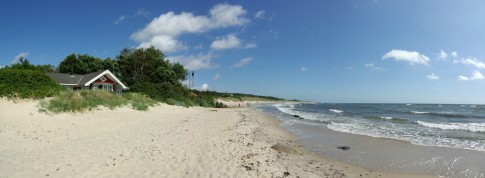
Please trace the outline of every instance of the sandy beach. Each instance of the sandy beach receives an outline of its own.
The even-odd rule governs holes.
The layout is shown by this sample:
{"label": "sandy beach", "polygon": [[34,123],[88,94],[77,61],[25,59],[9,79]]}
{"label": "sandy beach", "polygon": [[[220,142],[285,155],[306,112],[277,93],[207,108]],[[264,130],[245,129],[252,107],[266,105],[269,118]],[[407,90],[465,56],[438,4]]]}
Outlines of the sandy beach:
{"label": "sandy beach", "polygon": [[221,109],[193,107],[187,108],[161,104],[146,111],[138,111],[125,107],[112,110],[105,108],[79,113],[47,114],[38,111],[38,101],[20,101],[16,103],[0,99],[0,177],[411,177],[425,177],[427,176],[389,174],[360,168],[328,159],[303,149],[294,136],[280,126],[280,121],[273,117],[248,108],[233,108]]}

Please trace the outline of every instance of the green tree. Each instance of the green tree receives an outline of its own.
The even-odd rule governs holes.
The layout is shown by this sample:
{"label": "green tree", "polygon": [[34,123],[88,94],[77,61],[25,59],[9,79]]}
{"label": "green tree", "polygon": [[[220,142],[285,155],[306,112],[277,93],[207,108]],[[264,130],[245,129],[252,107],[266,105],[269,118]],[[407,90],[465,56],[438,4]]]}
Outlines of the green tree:
{"label": "green tree", "polygon": [[179,98],[189,98],[190,93],[189,90],[182,86],[179,80],[186,79],[187,71],[181,64],[173,64],[166,60],[164,54],[159,50],[153,47],[142,49],[144,48],[136,49],[123,49],[117,57],[118,59],[118,65],[120,70],[121,78],[126,84],[130,86],[130,91],[135,92],[141,92],[155,99],[167,101],[168,99]]}
{"label": "green tree", "polygon": [[102,59],[91,56],[86,54],[80,55],[78,53],[78,59],[84,63],[84,64],[87,68],[86,69],[87,73],[97,72],[98,71],[103,70],[103,66],[102,63],[103,63]]}
{"label": "green tree", "polygon": [[178,63],[174,63],[172,67],[174,72],[175,72],[176,78],[181,81],[183,81],[187,79],[188,70],[183,67],[184,66]]}
{"label": "green tree", "polygon": [[[177,73],[174,71],[173,64],[166,60],[164,54],[159,50],[153,47],[136,49],[123,49],[118,57],[118,64],[120,71],[122,79],[129,85],[137,83],[145,82],[156,83],[169,83],[176,84],[178,79]],[[178,70],[185,70],[182,65],[182,69]]]}
{"label": "green tree", "polygon": [[51,64],[41,65],[34,65],[29,63],[28,59],[21,57],[19,60],[19,62],[11,65],[10,67],[5,67],[7,68],[25,70],[31,70],[43,72],[54,72],[55,70],[54,66],[50,65]]}
{"label": "green tree", "polygon": [[79,60],[75,54],[70,54],[60,63],[58,68],[60,73],[68,73],[85,74],[86,72],[86,67],[81,60]]}
{"label": "green tree", "polygon": [[110,58],[106,58],[106,59],[102,61],[102,69],[104,70],[108,70],[112,72],[114,74],[118,76],[122,75],[120,73],[119,64],[118,66],[118,61]]}
{"label": "green tree", "polygon": [[69,54],[59,65],[59,72],[63,73],[67,73],[84,74],[95,72],[96,72],[103,69],[102,60],[98,58],[92,56],[86,55],[88,54],[81,55]]}
{"label": "green tree", "polygon": [[38,65],[36,66],[36,70],[46,72],[56,72],[56,68],[52,65],[51,64],[47,64],[45,65]]}

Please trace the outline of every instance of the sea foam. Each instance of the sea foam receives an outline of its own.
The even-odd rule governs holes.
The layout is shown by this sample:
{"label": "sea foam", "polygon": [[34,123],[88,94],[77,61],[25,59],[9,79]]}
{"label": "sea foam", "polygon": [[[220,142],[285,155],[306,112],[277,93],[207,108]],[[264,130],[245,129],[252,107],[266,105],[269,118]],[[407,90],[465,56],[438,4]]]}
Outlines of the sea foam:
{"label": "sea foam", "polygon": [[473,132],[485,132],[485,123],[433,123],[421,121],[417,121],[417,123],[423,126],[431,128],[435,128],[445,130],[461,130]]}
{"label": "sea foam", "polygon": [[384,119],[388,120],[392,120],[394,118],[392,117],[380,116],[378,117]]}
{"label": "sea foam", "polygon": [[428,114],[431,112],[426,112],[414,111],[410,111],[411,113],[416,114]]}
{"label": "sea foam", "polygon": [[334,109],[329,109],[329,111],[336,113],[342,113],[345,111]]}
{"label": "sea foam", "polygon": [[297,111],[294,109],[294,105],[274,104],[276,105],[272,105],[275,107],[280,111],[287,114],[292,115],[297,115],[301,118],[309,120],[320,121],[327,122],[328,120],[329,119],[325,119],[324,114],[314,113],[310,113],[301,111]]}

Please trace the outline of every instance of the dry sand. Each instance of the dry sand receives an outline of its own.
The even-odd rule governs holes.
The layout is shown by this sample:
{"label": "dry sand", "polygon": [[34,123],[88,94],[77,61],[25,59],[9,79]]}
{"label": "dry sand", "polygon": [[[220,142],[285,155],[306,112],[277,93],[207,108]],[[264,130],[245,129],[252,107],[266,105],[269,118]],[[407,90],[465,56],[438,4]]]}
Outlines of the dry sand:
{"label": "dry sand", "polygon": [[412,175],[398,175],[373,172],[327,159],[304,150],[290,133],[279,127],[280,122],[274,118],[259,112],[246,108],[213,109],[209,108],[185,108],[161,104],[146,111],[136,111],[126,107],[114,110],[102,109],[81,113],[47,114],[38,112],[37,101],[22,101],[15,103],[0,99],[0,177],[345,177],[408,177]]}

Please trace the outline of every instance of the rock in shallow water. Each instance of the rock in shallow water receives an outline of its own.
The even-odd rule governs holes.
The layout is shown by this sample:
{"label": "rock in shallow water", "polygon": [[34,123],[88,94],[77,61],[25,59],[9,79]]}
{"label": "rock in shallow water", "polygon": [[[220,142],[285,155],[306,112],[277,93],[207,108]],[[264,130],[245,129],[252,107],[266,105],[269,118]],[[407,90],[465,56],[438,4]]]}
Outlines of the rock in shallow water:
{"label": "rock in shallow water", "polygon": [[338,149],[343,150],[345,151],[350,149],[350,147],[348,146],[341,146],[337,147]]}

